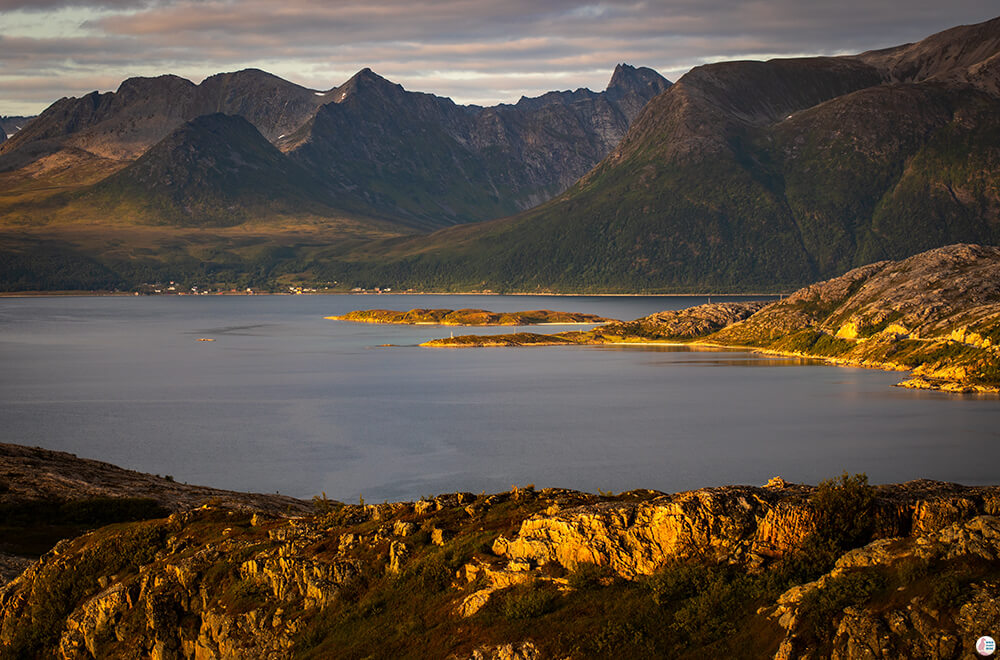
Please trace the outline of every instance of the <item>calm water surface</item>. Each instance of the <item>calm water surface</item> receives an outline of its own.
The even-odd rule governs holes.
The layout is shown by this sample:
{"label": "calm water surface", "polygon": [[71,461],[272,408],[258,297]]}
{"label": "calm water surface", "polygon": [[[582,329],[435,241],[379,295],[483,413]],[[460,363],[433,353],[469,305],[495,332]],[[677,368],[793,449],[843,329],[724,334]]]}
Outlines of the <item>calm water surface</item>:
{"label": "calm water surface", "polygon": [[382,326],[325,321],[322,317],[362,308],[479,307],[501,311],[547,308],[629,318],[705,302],[704,298],[625,297],[381,296],[57,298],[0,299],[0,440],[66,451],[191,483],[308,497],[321,492],[346,501],[409,499],[453,490],[496,491],[530,483],[594,491],[652,488],[668,491],[731,483],[761,484],[774,475],[811,484],[844,471],[866,472],[874,483],[925,477],[971,484],[1000,482],[1000,403],[995,399],[953,396],[891,388],[903,375],[738,353],[628,347],[580,347],[458,350],[418,348],[415,344],[453,331],[431,326]]}

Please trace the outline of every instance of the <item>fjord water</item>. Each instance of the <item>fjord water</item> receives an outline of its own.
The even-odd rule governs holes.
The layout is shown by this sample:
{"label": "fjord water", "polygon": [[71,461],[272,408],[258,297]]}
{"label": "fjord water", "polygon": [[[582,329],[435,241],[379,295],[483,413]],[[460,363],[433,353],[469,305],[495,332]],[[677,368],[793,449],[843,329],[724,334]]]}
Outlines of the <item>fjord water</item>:
{"label": "fjord water", "polygon": [[546,308],[630,318],[705,302],[704,297],[381,296],[87,297],[0,299],[0,440],[58,450],[202,485],[309,497],[321,492],[344,501],[409,499],[458,490],[494,492],[529,483],[593,491],[651,488],[669,491],[732,483],[761,484],[774,475],[809,484],[846,471],[865,472],[877,483],[929,478],[972,484],[999,482],[1000,471],[1000,400],[912,391],[889,387],[903,375],[732,351],[699,351],[659,347],[558,347],[429,350],[415,344],[454,332],[510,332],[511,328],[457,329],[434,326],[385,326],[327,321],[322,317],[361,308],[474,307],[505,311]]}

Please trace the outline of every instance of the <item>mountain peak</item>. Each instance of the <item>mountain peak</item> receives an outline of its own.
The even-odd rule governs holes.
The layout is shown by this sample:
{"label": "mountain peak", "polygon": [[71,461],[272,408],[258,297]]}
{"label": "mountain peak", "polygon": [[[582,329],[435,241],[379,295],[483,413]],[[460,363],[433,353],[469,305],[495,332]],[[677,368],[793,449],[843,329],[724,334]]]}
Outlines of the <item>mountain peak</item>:
{"label": "mountain peak", "polygon": [[365,83],[380,85],[386,85],[395,87],[399,87],[399,85],[390,81],[382,76],[374,72],[371,68],[365,67],[356,73],[348,82]]}
{"label": "mountain peak", "polygon": [[366,66],[359,71],[340,87],[335,89],[338,93],[336,97],[336,102],[341,102],[347,98],[359,93],[374,93],[380,96],[396,95],[405,91],[401,85],[392,82],[376,73]]}
{"label": "mountain peak", "polygon": [[661,92],[671,85],[671,82],[652,69],[645,67],[635,67],[626,63],[619,63],[615,68],[606,92],[620,96],[638,89],[650,89],[657,93]]}
{"label": "mountain peak", "polygon": [[264,82],[279,82],[288,85],[295,84],[284,80],[275,75],[257,68],[247,68],[231,72],[220,72],[207,77],[202,82],[203,86],[207,81],[209,83],[227,81]]}
{"label": "mountain peak", "polygon": [[610,82],[609,83],[609,87],[613,86],[620,82],[628,76],[632,75],[636,71],[635,67],[626,63],[618,63],[615,68]]}
{"label": "mountain peak", "polygon": [[196,85],[189,80],[173,74],[164,74],[153,77],[144,77],[140,76],[128,78],[121,82],[115,94],[168,92],[179,89],[193,89]]}

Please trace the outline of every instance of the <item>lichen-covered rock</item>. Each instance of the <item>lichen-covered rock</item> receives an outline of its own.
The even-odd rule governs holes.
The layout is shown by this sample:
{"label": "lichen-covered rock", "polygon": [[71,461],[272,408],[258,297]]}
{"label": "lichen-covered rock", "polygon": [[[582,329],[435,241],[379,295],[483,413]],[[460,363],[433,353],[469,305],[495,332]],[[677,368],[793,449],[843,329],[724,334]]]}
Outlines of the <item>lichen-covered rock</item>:
{"label": "lichen-covered rock", "polygon": [[389,563],[387,569],[389,573],[398,574],[402,571],[402,564],[410,553],[409,547],[403,542],[393,540],[390,545],[389,552]]}
{"label": "lichen-covered rock", "polygon": [[126,610],[130,608],[133,600],[127,587],[121,584],[114,584],[85,602],[66,619],[66,627],[59,644],[60,655],[65,658],[90,657],[98,658],[97,639],[100,635],[114,634],[115,627]]}
{"label": "lichen-covered rock", "polygon": [[[610,502],[554,510],[534,515],[523,523],[515,537],[499,536],[492,547],[495,553],[510,560],[528,562],[533,568],[553,562],[571,570],[582,564],[599,564],[626,578],[651,574],[670,560],[695,558],[712,562],[755,564],[761,557],[778,558],[798,549],[817,526],[816,514],[808,499],[812,488],[785,484],[782,488],[732,487],[710,488],[636,502]],[[964,520],[993,508],[993,490],[957,487],[933,482],[920,481],[878,489],[875,526],[878,537],[893,537],[939,529],[956,520]]]}
{"label": "lichen-covered rock", "polygon": [[512,560],[527,561],[536,567],[553,561],[571,570],[582,564],[597,564],[609,567],[618,574],[627,578],[650,574],[672,558],[699,557],[711,561],[743,561],[752,549],[758,519],[763,518],[776,497],[773,492],[762,489],[730,487],[692,491],[659,501],[635,503],[609,503],[563,510],[551,515],[535,516],[524,522],[515,539],[498,538],[493,547],[495,552]]}

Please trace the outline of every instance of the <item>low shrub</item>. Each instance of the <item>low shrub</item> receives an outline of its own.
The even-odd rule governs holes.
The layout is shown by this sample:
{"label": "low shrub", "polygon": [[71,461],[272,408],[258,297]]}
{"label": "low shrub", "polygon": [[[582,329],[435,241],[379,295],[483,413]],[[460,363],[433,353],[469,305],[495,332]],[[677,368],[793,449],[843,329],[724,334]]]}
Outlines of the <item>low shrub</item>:
{"label": "low shrub", "polygon": [[559,593],[555,588],[536,581],[526,584],[512,587],[494,596],[498,597],[499,611],[505,619],[512,620],[534,619],[555,610],[559,600]]}
{"label": "low shrub", "polygon": [[812,591],[802,601],[799,610],[800,631],[803,636],[814,643],[823,643],[831,638],[842,613],[846,607],[864,604],[875,594],[883,590],[887,583],[885,577],[876,570],[863,570],[827,580],[824,588]]}
{"label": "low shrub", "polygon": [[569,586],[573,589],[579,591],[595,589],[602,586],[603,581],[608,580],[613,574],[608,567],[601,566],[594,563],[582,563],[569,573],[568,578]]}

